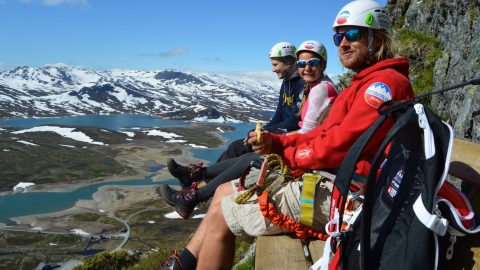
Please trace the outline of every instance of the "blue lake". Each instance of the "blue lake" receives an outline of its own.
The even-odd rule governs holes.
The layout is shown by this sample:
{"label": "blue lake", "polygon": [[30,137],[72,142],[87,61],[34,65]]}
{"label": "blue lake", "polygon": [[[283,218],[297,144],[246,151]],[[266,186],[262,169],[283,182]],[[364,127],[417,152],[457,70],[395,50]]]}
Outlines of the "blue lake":
{"label": "blue lake", "polygon": [[[123,181],[104,183],[100,183],[84,186],[72,192],[44,192],[24,193],[2,196],[0,196],[0,222],[12,224],[11,217],[44,213],[59,211],[70,208],[80,199],[92,199],[92,194],[97,191],[100,186],[109,185],[157,185],[150,176],[143,179],[135,179]],[[139,115],[86,115],[84,116],[79,116],[52,118],[27,118],[5,119],[0,120],[0,127],[9,127],[30,128],[36,126],[52,124],[59,125],[76,125],[95,126],[115,130],[131,127],[151,127],[174,126],[188,126],[192,122],[164,120],[159,117]],[[229,141],[244,137],[249,130],[253,128],[253,124],[248,124],[228,123],[228,125],[235,127],[234,131],[220,134],[229,139]],[[196,148],[191,150],[195,157],[214,162],[223,151],[228,142],[223,148],[213,149],[202,149]],[[153,172],[162,168],[165,164],[160,164],[148,168]],[[173,179],[161,182],[169,184],[179,184],[176,180]]]}

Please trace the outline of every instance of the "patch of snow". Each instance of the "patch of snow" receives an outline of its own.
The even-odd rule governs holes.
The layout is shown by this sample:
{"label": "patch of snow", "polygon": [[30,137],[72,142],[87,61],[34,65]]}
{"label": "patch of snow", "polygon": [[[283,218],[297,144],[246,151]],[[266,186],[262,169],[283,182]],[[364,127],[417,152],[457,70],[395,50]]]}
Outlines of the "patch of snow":
{"label": "patch of snow", "polygon": [[28,145],[34,146],[38,146],[38,144],[36,144],[26,141],[20,140],[16,142],[21,143]]}
{"label": "patch of snow", "polygon": [[[176,212],[170,212],[172,213],[168,213],[164,215],[166,218],[173,219],[184,219]],[[190,219],[203,218],[205,217],[205,214],[197,214],[199,215],[195,215]]]}
{"label": "patch of snow", "polygon": [[187,144],[190,146],[194,148],[200,148],[207,149],[208,147],[200,145],[192,144]]}
{"label": "patch of snow", "polygon": [[11,150],[7,149],[3,149],[4,152],[9,152]]}
{"label": "patch of snow", "polygon": [[91,234],[89,233],[88,233],[80,229],[73,229],[69,231],[73,233],[73,234],[80,235],[88,236]]}
{"label": "patch of snow", "polygon": [[29,132],[53,132],[65,137],[75,140],[85,142],[92,144],[100,145],[104,145],[104,143],[102,142],[98,142],[94,141],[84,133],[77,131],[73,131],[76,129],[74,128],[67,128],[55,126],[37,126],[39,127],[35,127],[28,129],[13,132],[13,134],[19,134]]}
{"label": "patch of snow", "polygon": [[216,128],[219,132],[224,133],[226,132],[219,127]]}
{"label": "patch of snow", "polygon": [[127,135],[129,137],[134,137],[135,135],[135,133],[134,132],[122,131],[120,132],[123,133]]}
{"label": "patch of snow", "polygon": [[226,120],[222,117],[220,117],[216,119],[210,119],[206,116],[202,116],[204,117],[197,117],[192,120],[193,121],[197,122],[201,122],[218,123],[224,123],[225,121]]}
{"label": "patch of snow", "polygon": [[169,143],[184,143],[188,141],[185,140],[169,140],[165,142]]}
{"label": "patch of snow", "polygon": [[155,221],[151,220],[149,220],[148,223],[151,224],[155,224]]}
{"label": "patch of snow", "polygon": [[29,186],[35,185],[35,183],[31,182],[20,182],[15,186],[14,187],[14,188],[18,187],[25,188]]}
{"label": "patch of snow", "polygon": [[75,146],[69,145],[58,144],[61,146],[72,148],[75,148]]}
{"label": "patch of snow", "polygon": [[146,135],[151,136],[160,136],[169,139],[179,137],[183,137],[183,136],[173,133],[163,132],[159,130],[151,130],[147,132]]}
{"label": "patch of snow", "polygon": [[30,229],[33,231],[42,231],[45,229],[41,227],[36,226],[38,227],[34,227]]}
{"label": "patch of snow", "polygon": [[13,191],[14,193],[16,192],[27,191],[27,187],[35,185],[35,183],[29,182],[19,182],[18,184],[13,187]]}

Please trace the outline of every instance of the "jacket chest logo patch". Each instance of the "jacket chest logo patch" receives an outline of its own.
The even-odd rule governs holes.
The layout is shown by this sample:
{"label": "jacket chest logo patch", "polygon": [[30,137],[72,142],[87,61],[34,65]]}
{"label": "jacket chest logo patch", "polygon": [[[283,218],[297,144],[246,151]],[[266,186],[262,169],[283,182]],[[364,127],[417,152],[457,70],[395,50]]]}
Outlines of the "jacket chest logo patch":
{"label": "jacket chest logo patch", "polygon": [[309,149],[305,149],[298,151],[296,154],[297,158],[300,159],[306,159],[311,157],[312,151]]}
{"label": "jacket chest logo patch", "polygon": [[285,105],[290,106],[293,104],[294,100],[294,96],[293,95],[291,96],[287,96],[284,92],[283,97],[283,104],[287,104]]}
{"label": "jacket chest logo patch", "polygon": [[389,87],[385,84],[381,82],[377,82],[370,85],[365,92],[364,97],[366,103],[374,108],[378,108],[383,103],[392,99],[392,95]]}

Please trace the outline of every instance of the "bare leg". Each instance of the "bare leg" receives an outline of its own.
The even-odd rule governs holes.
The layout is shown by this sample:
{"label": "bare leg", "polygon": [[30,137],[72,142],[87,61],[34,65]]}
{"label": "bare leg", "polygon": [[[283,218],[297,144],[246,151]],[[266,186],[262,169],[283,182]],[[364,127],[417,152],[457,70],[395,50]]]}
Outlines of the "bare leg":
{"label": "bare leg", "polygon": [[226,183],[219,186],[215,194],[212,202],[203,223],[205,223],[204,236],[209,236],[203,238],[202,244],[198,259],[197,269],[230,269],[233,262],[234,250],[234,242],[235,238],[228,227],[226,223],[222,212],[220,203],[222,198],[233,193],[233,191],[231,183]]}
{"label": "bare leg", "polygon": [[[222,198],[233,193],[232,184],[230,183],[226,183],[219,186],[213,198],[207,213],[205,217],[200,224],[195,232],[195,233],[188,243],[186,247],[190,252],[198,260],[202,250],[205,248],[209,250],[208,246],[204,247],[203,244],[205,237],[207,234],[207,228],[208,224],[215,227],[213,224],[218,221],[209,221],[214,215],[212,214],[213,210],[217,208],[221,211],[220,203]],[[221,263],[220,265],[231,265],[232,263],[233,257],[226,261]],[[232,244],[232,251],[229,252],[233,254],[234,250]],[[200,270],[201,268],[196,267]],[[210,269],[209,267],[205,269]]]}
{"label": "bare leg", "polygon": [[206,226],[206,219],[202,220],[199,226],[195,232],[193,236],[189,242],[186,247],[196,258],[199,258],[200,249],[202,245],[202,242],[204,238]]}

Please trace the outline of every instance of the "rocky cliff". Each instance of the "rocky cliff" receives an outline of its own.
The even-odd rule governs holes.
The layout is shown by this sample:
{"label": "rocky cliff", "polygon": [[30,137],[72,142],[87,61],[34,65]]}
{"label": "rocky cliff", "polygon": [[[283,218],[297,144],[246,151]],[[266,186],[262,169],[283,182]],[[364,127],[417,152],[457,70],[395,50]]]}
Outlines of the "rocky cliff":
{"label": "rocky cliff", "polygon": [[[430,76],[431,84],[426,86],[435,90],[480,77],[480,0],[389,0],[386,5],[393,16],[393,22],[396,34],[403,31],[410,31],[434,38],[442,50],[434,59]],[[480,139],[480,86],[468,86],[442,94],[434,95],[431,100],[431,106],[436,113],[453,126],[456,138],[461,138],[479,143]],[[416,74],[412,71],[412,80],[415,89]],[[422,54],[428,52],[418,51]],[[407,56],[412,59],[411,55]]]}

